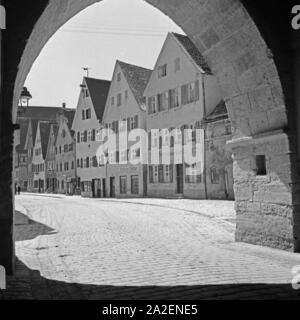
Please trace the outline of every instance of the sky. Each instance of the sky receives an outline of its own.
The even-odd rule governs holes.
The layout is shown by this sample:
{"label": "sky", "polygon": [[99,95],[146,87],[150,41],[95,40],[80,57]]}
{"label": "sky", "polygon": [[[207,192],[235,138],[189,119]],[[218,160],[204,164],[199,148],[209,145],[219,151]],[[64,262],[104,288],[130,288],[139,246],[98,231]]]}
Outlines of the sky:
{"label": "sky", "polygon": [[168,32],[185,33],[175,23],[160,11],[142,0],[104,0],[81,12],[66,23],[48,42],[34,64],[28,76],[25,84],[34,98],[30,101],[30,106],[61,106],[65,101],[68,108],[76,108],[82,79],[87,73],[81,68],[90,67],[89,77],[111,80],[116,60],[119,60],[152,69],[155,64]]}

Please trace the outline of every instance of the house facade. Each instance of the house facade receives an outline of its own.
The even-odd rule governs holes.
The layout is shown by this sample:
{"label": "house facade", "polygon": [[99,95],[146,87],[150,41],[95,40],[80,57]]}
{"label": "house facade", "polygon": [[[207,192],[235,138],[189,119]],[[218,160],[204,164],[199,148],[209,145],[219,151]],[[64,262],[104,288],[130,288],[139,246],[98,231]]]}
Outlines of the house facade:
{"label": "house facade", "polygon": [[[220,89],[216,80],[201,54],[190,39],[186,36],[173,33],[169,33],[163,47],[144,93],[147,100],[147,128],[149,136],[149,157],[148,180],[148,196],[159,197],[183,197],[204,199],[208,197],[206,176],[205,172],[207,159],[205,144],[205,134],[202,122],[206,115],[212,113],[222,100]],[[192,145],[193,155],[196,149],[196,141],[199,145],[196,162],[192,163],[185,160],[183,147],[180,152],[175,146]],[[162,161],[165,146],[170,146],[170,161],[166,163]],[[158,148],[159,160],[153,162],[154,154]]]}
{"label": "house facade", "polygon": [[[108,149],[108,162],[105,167],[106,169],[104,173],[103,180],[105,179],[109,197],[142,197],[146,195],[147,187],[147,165],[141,162],[141,147],[136,145],[136,140],[129,141],[131,130],[140,129],[146,130],[146,104],[143,95],[144,90],[151,74],[151,70],[119,61],[116,62],[114,73],[107,100],[103,118],[103,124],[106,129],[110,129],[116,134],[116,152],[110,152]],[[118,143],[120,135],[123,135],[128,143],[124,146]]]}
{"label": "house facade", "polygon": [[77,174],[80,180],[81,190],[81,195],[84,197],[104,197],[107,195],[106,186],[106,180],[101,178],[105,175],[105,168],[101,165],[97,159],[97,151],[100,145],[100,141],[96,141],[96,136],[99,132],[102,125],[102,118],[111,81],[89,78],[85,77],[82,82],[80,94],[78,103],[72,127],[75,134],[76,144],[76,162]]}
{"label": "house facade", "polygon": [[29,121],[27,120],[20,120],[19,118],[18,122],[20,126],[20,129],[17,134],[16,140],[17,140],[14,158],[15,168],[15,185],[20,186],[22,192],[23,191],[27,191],[28,183],[28,158],[27,151],[25,147],[27,134],[29,129]]}
{"label": "house facade", "polygon": [[[24,148],[27,153],[27,191],[32,192],[34,191],[34,187],[33,183],[34,173],[32,169],[33,149],[35,141],[38,124],[39,121],[51,121],[55,122],[57,115],[60,111],[62,107],[56,107],[34,106],[29,106],[31,107],[21,108],[18,113],[18,122],[23,123],[28,123],[28,129],[26,135],[21,134],[20,140],[22,140],[21,138],[25,136],[25,143]],[[22,125],[21,130],[22,132]]]}
{"label": "house facade", "polygon": [[51,122],[39,121],[37,127],[36,135],[33,150],[32,162],[33,182],[33,187],[32,191],[42,193],[46,191],[46,168],[45,163],[48,146],[50,131],[51,126]]}
{"label": "house facade", "polygon": [[205,133],[205,160],[207,192],[207,199],[223,199],[234,200],[233,162],[232,154],[226,147],[226,143],[232,139],[232,133],[231,122],[229,119],[225,103],[222,101],[213,111],[213,112],[205,117],[202,123]]}
{"label": "house facade", "polygon": [[53,123],[50,128],[49,140],[48,145],[46,158],[45,162],[46,168],[46,174],[45,172],[46,180],[46,191],[50,193],[57,193],[57,185],[56,164],[56,140],[58,131],[58,127],[59,128],[57,124]]}
{"label": "house facade", "polygon": [[74,133],[71,129],[75,113],[75,110],[62,110],[58,118],[58,130],[56,139],[55,144],[55,160],[56,170],[57,192],[63,194],[73,195],[77,186],[76,165],[76,158],[75,154],[76,148],[74,137]]}

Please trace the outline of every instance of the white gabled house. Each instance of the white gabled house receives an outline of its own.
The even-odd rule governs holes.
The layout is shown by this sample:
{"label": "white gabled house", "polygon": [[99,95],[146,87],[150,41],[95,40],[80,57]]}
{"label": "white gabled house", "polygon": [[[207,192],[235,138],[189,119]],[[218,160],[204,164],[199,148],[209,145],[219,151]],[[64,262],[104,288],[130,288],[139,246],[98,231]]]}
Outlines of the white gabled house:
{"label": "white gabled house", "polygon": [[[162,152],[164,145],[170,145],[174,150],[174,140],[181,139],[185,142],[191,141],[195,143],[196,135],[196,129],[203,129],[202,123],[206,116],[212,113],[222,101],[221,91],[217,81],[198,49],[187,36],[169,32],[144,93],[147,101],[147,129],[149,134],[154,130],[163,130],[167,134],[157,135],[153,134],[149,136],[149,142],[155,145]],[[166,164],[162,163],[150,164],[148,168],[148,196],[161,197],[176,197],[207,198],[209,193],[208,189],[211,182],[209,164],[206,159],[205,135],[202,130],[201,138],[202,152],[193,166],[188,164],[183,160],[180,164],[173,162]],[[218,183],[219,187],[214,187],[219,198],[228,194],[223,190],[225,185],[224,180],[214,177],[214,184]],[[171,139],[168,133],[175,129],[180,129],[183,133],[184,129],[191,129],[195,132],[188,136],[181,134]],[[222,172],[222,168],[213,168],[213,173],[217,175]],[[152,154],[149,150],[149,160]]]}
{"label": "white gabled house", "polygon": [[103,177],[104,167],[99,165],[96,155],[100,142],[96,141],[96,136],[101,127],[103,114],[110,85],[110,81],[84,77],[83,82],[82,81],[79,99],[72,127],[72,129],[75,133],[76,145],[76,160],[77,174],[80,179],[81,185],[81,194],[85,197],[106,197],[106,181],[99,180]]}
{"label": "white gabled house", "polygon": [[[103,117],[103,125],[107,128],[111,129],[115,132],[118,141],[119,135],[127,131],[128,135],[133,129],[142,129],[146,132],[146,105],[143,93],[151,74],[151,70],[138,66],[119,61],[117,61],[115,67]],[[108,197],[141,197],[146,195],[147,191],[147,165],[141,163],[141,148],[136,147],[136,141],[129,141],[126,150],[117,146],[117,150],[111,154],[108,154],[108,163],[106,167],[105,175],[107,183]]]}

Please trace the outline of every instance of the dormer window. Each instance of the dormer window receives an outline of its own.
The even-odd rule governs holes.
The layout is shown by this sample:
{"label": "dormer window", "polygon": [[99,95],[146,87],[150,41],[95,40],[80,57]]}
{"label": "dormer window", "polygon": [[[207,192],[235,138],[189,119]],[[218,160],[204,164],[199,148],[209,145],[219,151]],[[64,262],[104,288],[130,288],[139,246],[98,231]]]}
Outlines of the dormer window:
{"label": "dormer window", "polygon": [[158,78],[162,78],[167,76],[167,64],[163,65],[158,67]]}
{"label": "dormer window", "polygon": [[111,97],[111,106],[114,106],[115,104],[115,98],[113,97]]}

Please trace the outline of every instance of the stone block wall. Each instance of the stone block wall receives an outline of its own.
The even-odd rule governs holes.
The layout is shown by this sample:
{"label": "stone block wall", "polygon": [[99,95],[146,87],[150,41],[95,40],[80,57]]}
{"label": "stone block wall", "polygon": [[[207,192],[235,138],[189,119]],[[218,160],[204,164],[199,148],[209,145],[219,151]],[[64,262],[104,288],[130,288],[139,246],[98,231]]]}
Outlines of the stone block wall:
{"label": "stone block wall", "polygon": [[[236,240],[278,248],[290,250],[294,249],[294,236],[293,225],[294,209],[292,195],[292,182],[291,159],[288,136],[283,133],[275,133],[272,136],[262,137],[252,140],[242,146],[238,146],[233,149],[234,159],[235,195],[236,202],[237,222]],[[265,155],[267,174],[261,176],[256,174],[256,155]]]}

